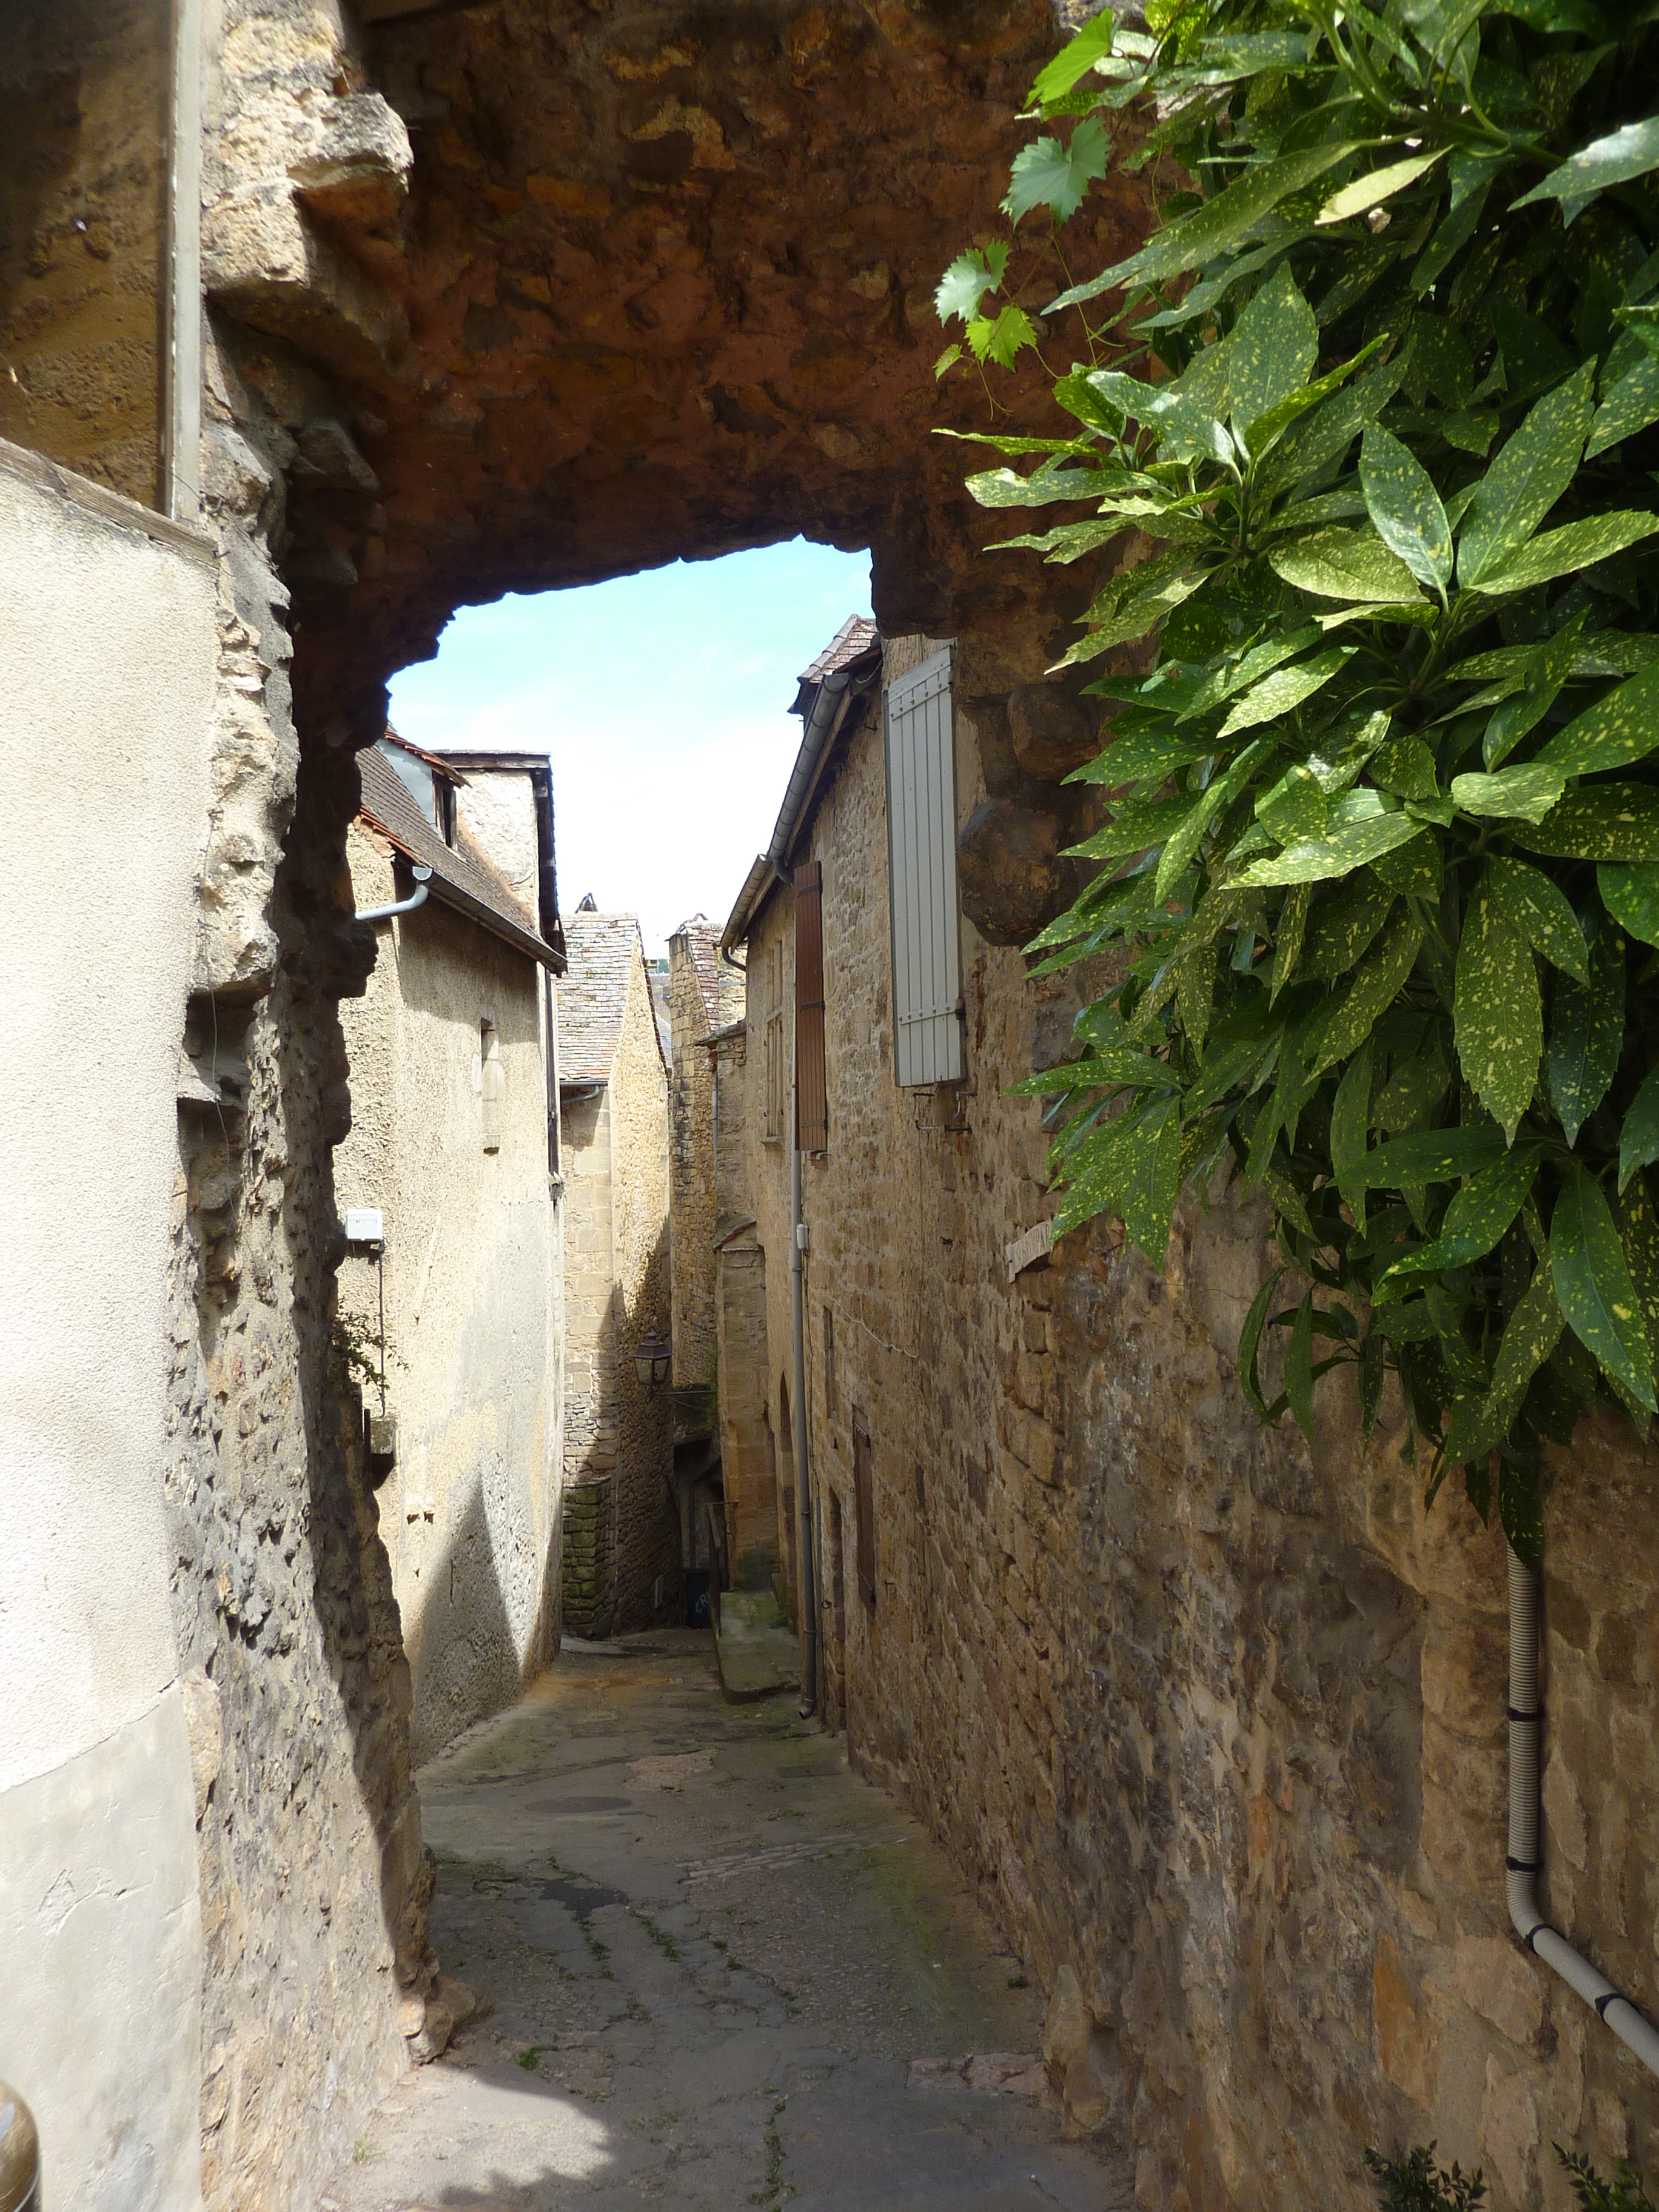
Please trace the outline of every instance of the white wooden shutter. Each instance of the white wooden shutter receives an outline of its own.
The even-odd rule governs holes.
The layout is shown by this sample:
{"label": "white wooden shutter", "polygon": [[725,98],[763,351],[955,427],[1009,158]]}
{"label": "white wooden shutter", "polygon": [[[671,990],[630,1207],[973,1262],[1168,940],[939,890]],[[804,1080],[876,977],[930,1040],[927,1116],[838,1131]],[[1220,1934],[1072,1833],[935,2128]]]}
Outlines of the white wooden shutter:
{"label": "white wooden shutter", "polygon": [[959,1080],[964,1073],[961,1000],[959,931],[955,849],[955,794],[950,647],[889,686],[884,701],[896,1081],[904,1088]]}

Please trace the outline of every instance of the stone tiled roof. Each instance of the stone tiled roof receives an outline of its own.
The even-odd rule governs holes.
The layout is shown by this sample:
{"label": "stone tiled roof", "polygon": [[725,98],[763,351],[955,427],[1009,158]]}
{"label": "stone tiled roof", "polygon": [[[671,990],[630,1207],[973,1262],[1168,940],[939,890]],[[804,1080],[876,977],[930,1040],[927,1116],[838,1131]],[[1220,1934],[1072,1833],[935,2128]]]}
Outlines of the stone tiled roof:
{"label": "stone tiled roof", "polygon": [[550,966],[558,966],[558,953],[538,935],[534,920],[488,859],[461,834],[458,848],[447,845],[393,769],[372,746],[357,756],[362,790],[359,819],[409,860],[433,869],[432,896],[466,914],[495,933]]}
{"label": "stone tiled roof", "polygon": [[630,914],[611,915],[580,909],[563,917],[568,965],[559,992],[558,1073],[562,1082],[605,1082],[610,1079],[620,1040],[633,963],[643,963],[643,946],[637,917]]}
{"label": "stone tiled roof", "polygon": [[860,658],[879,641],[879,633],[874,619],[854,616],[845,622],[832,641],[800,675],[799,683],[802,686],[814,684]]}

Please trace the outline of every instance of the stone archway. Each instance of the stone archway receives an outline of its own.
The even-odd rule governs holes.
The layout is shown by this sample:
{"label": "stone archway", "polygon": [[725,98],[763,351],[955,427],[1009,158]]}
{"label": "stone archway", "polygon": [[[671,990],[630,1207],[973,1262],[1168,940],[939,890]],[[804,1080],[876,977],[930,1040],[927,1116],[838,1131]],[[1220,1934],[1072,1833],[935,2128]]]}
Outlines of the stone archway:
{"label": "stone archway", "polygon": [[[776,0],[720,9],[673,0],[604,10],[575,0],[478,0],[462,7],[364,0],[362,35],[326,43],[305,0],[266,6],[263,35],[227,43],[222,140],[207,229],[209,296],[247,336],[228,345],[258,406],[292,436],[283,570],[295,593],[299,683],[324,726],[374,719],[381,677],[428,651],[454,605],[805,534],[874,550],[877,615],[890,632],[1006,620],[1028,598],[1020,564],[977,562],[977,547],[1001,532],[961,490],[962,454],[932,434],[941,419],[983,428],[989,406],[970,382],[935,386],[937,275],[963,243],[991,228],[1030,75],[1057,37],[1048,0],[865,0],[827,8]],[[1146,220],[1129,187],[1115,218],[1126,246]],[[1097,203],[1085,219],[1097,252],[1119,250]],[[1012,393],[1016,414],[1036,387],[1030,375]]]}
{"label": "stone archway", "polygon": [[[985,925],[1020,934],[1034,897],[1052,898],[1066,817],[1054,783],[1079,752],[1066,701],[1034,715],[1031,691],[1092,576],[980,558],[1001,526],[963,492],[963,451],[933,435],[939,421],[985,428],[989,406],[969,382],[936,386],[933,283],[962,244],[990,228],[1030,78],[1060,36],[1048,0],[224,0],[207,89],[203,256],[208,327],[203,507],[222,546],[222,655],[214,793],[202,878],[195,1011],[245,1037],[249,1116],[236,1155],[192,1171],[173,1288],[182,1408],[173,1487],[180,1560],[175,1611],[185,1665],[209,1673],[222,1703],[226,1773],[200,1830],[206,1972],[203,2119],[207,2201],[240,2206],[296,2202],[334,2155],[315,2112],[362,2112],[398,2055],[386,1934],[404,1979],[422,1967],[431,1883],[410,1778],[407,1669],[373,1504],[343,1454],[328,1354],[337,1238],[331,1158],[350,1119],[337,1000],[362,988],[371,951],[349,923],[343,841],[358,796],[353,753],[382,729],[387,674],[429,652],[455,606],[805,535],[872,551],[883,627],[956,635],[984,763],[974,866],[1004,902]],[[1147,219],[1135,189],[1085,221],[1097,259],[1128,249]],[[256,1341],[263,1377],[260,1425],[245,1431],[224,1417]],[[204,1595],[216,1574],[259,1589],[259,1630]],[[305,1548],[273,1504],[303,1474]],[[999,387],[1016,423],[1036,408],[1039,379]]]}

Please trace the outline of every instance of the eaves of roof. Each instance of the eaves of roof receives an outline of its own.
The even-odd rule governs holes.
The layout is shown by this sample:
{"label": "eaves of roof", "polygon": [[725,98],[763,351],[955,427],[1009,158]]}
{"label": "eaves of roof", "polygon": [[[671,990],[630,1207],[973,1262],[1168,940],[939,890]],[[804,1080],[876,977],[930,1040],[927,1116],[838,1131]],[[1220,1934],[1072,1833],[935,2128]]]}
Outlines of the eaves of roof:
{"label": "eaves of roof", "polygon": [[879,682],[883,645],[878,635],[854,655],[825,674],[842,677],[845,682],[829,733],[809,752],[813,704],[823,684],[803,685],[800,696],[806,703],[793,710],[804,714],[804,733],[768,853],[757,856],[725,927],[720,943],[720,956],[729,959],[734,948],[745,940],[775,888],[787,880],[783,870],[793,859],[811,817],[830,769],[839,738],[873,682]]}

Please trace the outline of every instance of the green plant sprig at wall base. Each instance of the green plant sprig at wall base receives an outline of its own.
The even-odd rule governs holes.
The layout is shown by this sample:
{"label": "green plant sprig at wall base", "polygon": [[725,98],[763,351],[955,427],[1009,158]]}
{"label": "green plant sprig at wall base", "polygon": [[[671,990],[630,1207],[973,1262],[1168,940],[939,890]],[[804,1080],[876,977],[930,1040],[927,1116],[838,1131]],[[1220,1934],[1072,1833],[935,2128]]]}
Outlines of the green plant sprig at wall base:
{"label": "green plant sprig at wall base", "polygon": [[[1076,1058],[1021,1086],[1049,1097],[1060,1231],[1108,1211],[1158,1264],[1183,1182],[1210,1183],[1224,1158],[1272,1200],[1285,1263],[1311,1286],[1287,1304],[1273,1277],[1253,1304],[1238,1356],[1254,1410],[1311,1425],[1315,1379],[1352,1361],[1368,1431],[1388,1370],[1397,1370],[1431,1496],[1449,1467],[1535,1565],[1540,1439],[1565,1440],[1598,1395],[1644,1427],[1656,1408],[1659,1225],[1647,1170],[1659,1159],[1659,9],[1583,0],[1155,1],[1141,29],[1097,15],[1036,81],[1037,136],[1012,165],[1006,239],[982,240],[945,273],[939,316],[965,326],[939,372],[984,374],[1079,327],[1087,359],[1053,375],[1058,436],[986,441],[1011,462],[969,479],[986,507],[1059,508],[1054,526],[1006,542],[1062,564],[1137,532],[1141,553],[1098,590],[1068,663],[1156,637],[1149,673],[1097,679],[1110,741],[1080,775],[1109,792],[1106,824],[1077,849],[1102,866],[1076,903],[1032,944],[1041,973],[1113,948],[1123,978],[1079,1018]],[[1113,160],[1113,115],[1133,111],[1125,166],[1183,176],[1141,249],[1046,301],[1022,298],[1020,224],[1047,222],[1056,239]],[[1265,1331],[1284,1330],[1283,1394],[1267,1401],[1258,1359]]]}

